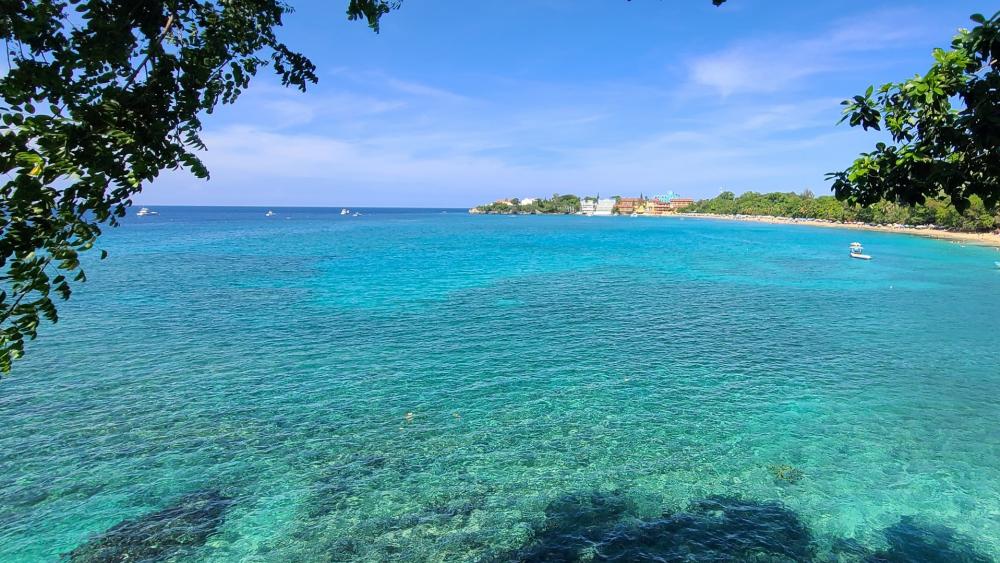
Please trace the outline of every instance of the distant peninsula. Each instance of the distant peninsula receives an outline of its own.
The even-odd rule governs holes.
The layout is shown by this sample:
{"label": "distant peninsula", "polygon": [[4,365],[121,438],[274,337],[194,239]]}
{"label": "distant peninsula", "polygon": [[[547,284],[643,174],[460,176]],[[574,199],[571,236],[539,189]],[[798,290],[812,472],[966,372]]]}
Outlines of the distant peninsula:
{"label": "distant peninsula", "polygon": [[470,214],[536,215],[541,214],[572,214],[602,216],[619,215],[662,215],[675,213],[695,203],[693,199],[682,197],[672,192],[664,195],[632,197],[614,196],[606,199],[599,196],[555,195],[548,199],[535,197],[500,199],[488,204],[479,205],[469,210]]}
{"label": "distant peninsula", "polygon": [[945,197],[927,200],[922,204],[910,205],[882,200],[874,205],[862,206],[839,200],[832,195],[816,196],[808,189],[801,193],[785,192],[762,193],[746,192],[738,196],[726,190],[713,198],[695,201],[670,192],[666,195],[630,197],[615,196],[607,198],[597,196],[555,195],[547,199],[534,197],[503,199],[469,209],[470,214],[536,215],[547,214],[605,216],[683,216],[748,221],[842,227],[908,233],[1000,247],[1000,205],[989,207],[977,196],[971,196],[968,207],[960,211]]}
{"label": "distant peninsula", "polygon": [[970,197],[968,206],[960,211],[947,197],[929,198],[922,204],[910,205],[883,200],[872,205],[862,206],[838,199],[831,195],[815,196],[809,189],[800,193],[788,192],[761,193],[749,191],[737,196],[733,192],[724,191],[714,198],[695,201],[670,192],[664,195],[631,197],[615,196],[603,199],[598,196],[554,195],[550,198],[515,198],[499,200],[469,209],[471,214],[570,214],[593,215],[672,215],[676,213],[706,214],[720,216],[749,216],[815,220],[839,223],[857,223],[873,225],[923,226],[927,228],[971,232],[991,232],[1000,228],[1000,205],[988,206],[977,196]]}

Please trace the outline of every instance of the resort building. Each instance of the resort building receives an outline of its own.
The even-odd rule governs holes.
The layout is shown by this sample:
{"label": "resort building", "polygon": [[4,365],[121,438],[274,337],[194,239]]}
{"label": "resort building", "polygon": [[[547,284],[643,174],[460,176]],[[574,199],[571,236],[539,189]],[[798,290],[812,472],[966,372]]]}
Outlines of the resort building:
{"label": "resort building", "polygon": [[519,200],[520,205],[530,205],[538,201],[538,198],[530,197],[526,197],[528,198],[523,198]]}
{"label": "resort building", "polygon": [[675,211],[693,204],[695,200],[688,198],[683,198],[670,190],[667,194],[654,196],[651,200],[652,206],[652,210],[647,209],[647,213],[657,214]]}
{"label": "resort building", "polygon": [[580,204],[581,208],[580,213],[586,215],[593,215],[597,212],[598,199],[586,197],[581,199]]}
{"label": "resort building", "polygon": [[651,215],[660,215],[670,213],[673,209],[669,202],[663,201],[655,198],[646,202],[645,207],[645,213]]}
{"label": "resort building", "polygon": [[615,205],[615,199],[602,199],[598,200],[594,214],[594,215],[599,216],[608,216],[612,215]]}
{"label": "resort building", "polygon": [[618,213],[625,215],[629,215],[633,213],[638,213],[640,210],[645,211],[644,200],[640,198],[623,198],[625,197],[619,199],[617,203]]}

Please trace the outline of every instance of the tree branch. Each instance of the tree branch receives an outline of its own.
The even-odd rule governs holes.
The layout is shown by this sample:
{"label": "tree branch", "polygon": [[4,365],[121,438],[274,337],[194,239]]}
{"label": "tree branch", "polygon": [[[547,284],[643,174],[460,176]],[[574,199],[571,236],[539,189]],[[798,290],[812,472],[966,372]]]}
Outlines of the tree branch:
{"label": "tree branch", "polygon": [[150,59],[152,55],[154,45],[160,45],[165,37],[169,32],[174,23],[175,19],[174,15],[172,12],[168,17],[163,29],[154,42],[151,42],[147,50],[145,57],[132,73],[125,85],[124,88],[127,88],[133,84],[140,71],[144,68],[146,64]]}

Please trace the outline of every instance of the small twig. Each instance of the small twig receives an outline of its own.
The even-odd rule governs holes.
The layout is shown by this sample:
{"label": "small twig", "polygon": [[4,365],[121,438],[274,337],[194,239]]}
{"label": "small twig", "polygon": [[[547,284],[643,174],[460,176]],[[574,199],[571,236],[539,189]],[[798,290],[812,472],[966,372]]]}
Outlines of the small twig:
{"label": "small twig", "polygon": [[153,53],[154,45],[159,46],[165,37],[169,32],[175,21],[174,15],[172,12],[168,17],[163,29],[154,42],[151,42],[148,47],[146,55],[140,64],[135,68],[125,85],[124,88],[128,88],[134,81],[142,69],[150,59]]}

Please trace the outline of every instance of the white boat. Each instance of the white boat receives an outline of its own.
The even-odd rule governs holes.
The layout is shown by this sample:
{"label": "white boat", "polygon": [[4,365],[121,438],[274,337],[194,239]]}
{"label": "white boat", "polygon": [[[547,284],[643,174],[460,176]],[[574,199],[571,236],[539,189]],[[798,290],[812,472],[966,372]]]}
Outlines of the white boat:
{"label": "white boat", "polygon": [[865,255],[861,243],[856,242],[850,243],[850,257],[852,258],[864,260],[870,260],[873,258],[869,255]]}
{"label": "white boat", "polygon": [[342,208],[340,212],[340,215],[348,215],[351,213],[349,209],[343,208]]}
{"label": "white boat", "polygon": [[268,210],[265,214],[266,217],[271,217],[275,215],[274,211]]}
{"label": "white boat", "polygon": [[352,216],[355,217],[361,216],[361,213],[357,212],[354,212]]}
{"label": "white boat", "polygon": [[630,214],[630,217],[638,217],[638,213],[634,212]]}
{"label": "white boat", "polygon": [[143,207],[137,212],[137,216],[143,216],[158,215],[158,212],[154,211],[151,210],[145,207]]}

